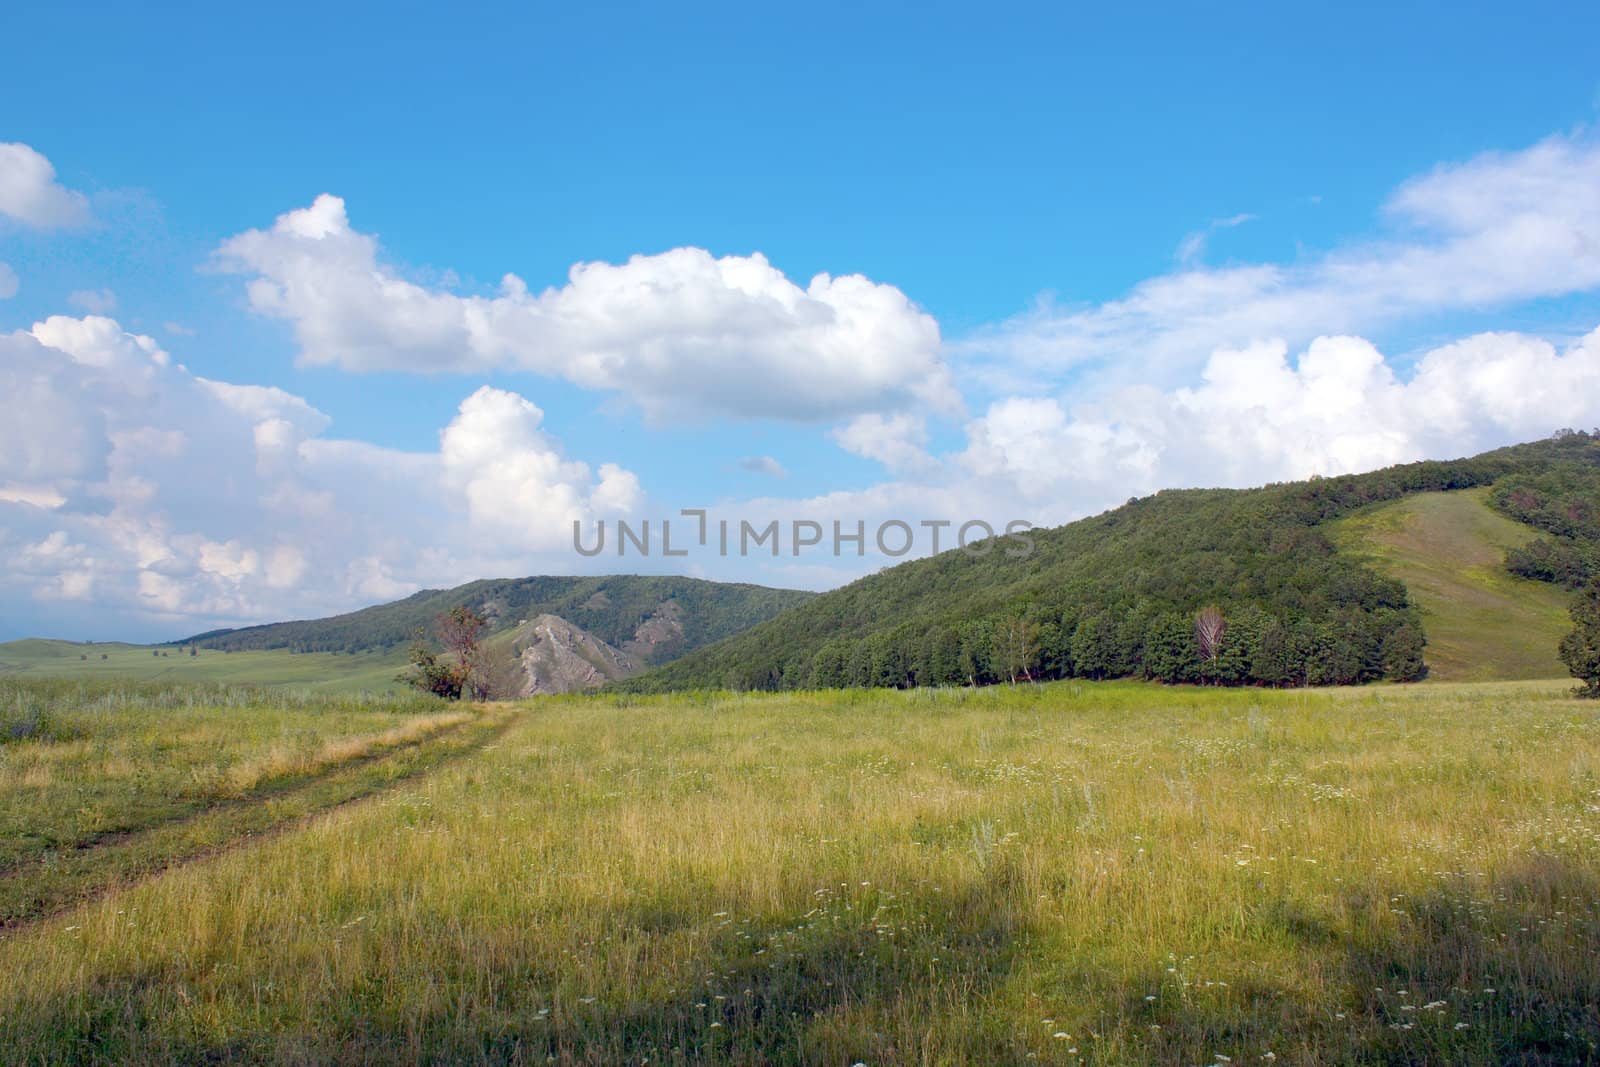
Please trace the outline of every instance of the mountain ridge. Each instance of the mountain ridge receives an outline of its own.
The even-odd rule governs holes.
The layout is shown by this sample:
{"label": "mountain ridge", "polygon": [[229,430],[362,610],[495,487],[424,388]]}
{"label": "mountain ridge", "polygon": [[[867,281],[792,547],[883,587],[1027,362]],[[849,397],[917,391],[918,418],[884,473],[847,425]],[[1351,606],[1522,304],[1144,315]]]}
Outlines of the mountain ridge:
{"label": "mountain ridge", "polygon": [[328,617],[208,631],[166,644],[229,651],[285,649],[298,652],[355,652],[396,650],[420,639],[431,643],[435,618],[457,606],[467,606],[486,617],[488,639],[542,615],[554,615],[648,665],[663,662],[766,619],[815,595],[808,591],[689,578],[638,575],[540,576],[506,579],[481,579],[448,589],[423,590],[402,599]]}

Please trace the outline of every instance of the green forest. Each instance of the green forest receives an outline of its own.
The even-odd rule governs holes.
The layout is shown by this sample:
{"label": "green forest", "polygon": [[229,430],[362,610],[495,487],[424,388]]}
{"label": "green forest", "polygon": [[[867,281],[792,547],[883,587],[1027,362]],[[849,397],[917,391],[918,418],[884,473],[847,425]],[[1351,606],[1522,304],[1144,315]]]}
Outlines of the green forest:
{"label": "green forest", "polygon": [[[1454,461],[1412,463],[1369,473],[1240,490],[1169,490],[1057,529],[1036,531],[1033,555],[1017,560],[997,551],[979,559],[957,551],[898,565],[811,600],[749,630],[617,685],[637,692],[722,687],[743,690],[984,684],[1040,679],[1134,677],[1173,683],[1288,686],[1417,680],[1426,674],[1424,626],[1403,585],[1337,548],[1326,526],[1366,506],[1424,492],[1495,486],[1494,507],[1545,534],[1506,562],[1515,573],[1575,586],[1596,573],[1596,490],[1600,485],[1600,435],[1564,430],[1551,438]],[[1211,633],[1196,623],[1205,611]]]}
{"label": "green forest", "polygon": [[1497,483],[1490,499],[1494,507],[1511,518],[1542,530],[1544,535],[1508,554],[1507,567],[1519,576],[1579,589],[1600,577],[1600,467],[1567,462],[1536,473],[1510,475]]}

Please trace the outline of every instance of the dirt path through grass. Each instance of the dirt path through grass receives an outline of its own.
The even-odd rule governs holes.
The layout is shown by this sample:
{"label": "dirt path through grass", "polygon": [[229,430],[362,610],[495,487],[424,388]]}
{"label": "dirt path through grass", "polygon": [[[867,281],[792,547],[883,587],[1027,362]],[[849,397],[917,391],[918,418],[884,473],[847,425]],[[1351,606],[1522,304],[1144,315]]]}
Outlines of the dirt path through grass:
{"label": "dirt path through grass", "polygon": [[369,746],[312,774],[275,780],[242,797],[222,799],[203,809],[139,830],[106,835],[75,847],[53,849],[0,872],[0,933],[50,917],[92,898],[133,885],[174,866],[191,863],[289,831],[315,817],[371,797],[400,782],[410,780],[478,750],[502,735],[516,717],[515,709],[502,706],[478,706],[472,718],[438,731],[396,737],[393,743]]}

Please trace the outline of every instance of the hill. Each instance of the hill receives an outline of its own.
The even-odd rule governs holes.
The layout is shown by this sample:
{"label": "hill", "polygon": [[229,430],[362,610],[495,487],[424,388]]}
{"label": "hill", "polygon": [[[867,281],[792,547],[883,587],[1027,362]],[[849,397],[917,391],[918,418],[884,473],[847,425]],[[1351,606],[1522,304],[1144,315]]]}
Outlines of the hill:
{"label": "hill", "polygon": [[327,618],[212,631],[158,646],[35,639],[0,643],[0,675],[163,682],[216,682],[253,685],[279,685],[338,692],[395,691],[404,687],[396,680],[407,664],[405,650],[420,634],[430,639],[436,617],[461,604],[481,612],[490,623],[483,644],[496,698],[585,689],[625,677],[753,625],[814,596],[810,592],[670,577],[613,576],[605,577],[538,577],[476,581],[452,589],[423,591],[399,601]]}
{"label": "hill", "polygon": [[1487,487],[1450,493],[1426,493],[1367,510],[1340,522],[1336,540],[1344,549],[1364,556],[1378,571],[1404,582],[1420,612],[1428,642],[1426,655],[1431,678],[1447,681],[1556,678],[1567,673],[1556,652],[1560,639],[1571,627],[1568,594],[1556,585],[1518,576],[1505,566],[1508,553],[1526,549],[1538,532],[1492,509]]}
{"label": "hill", "polygon": [[[997,550],[977,559],[958,550],[899,565],[822,595],[750,630],[620,684],[641,691],[718,687],[745,689],[982,683],[1024,678],[1135,676],[1174,682],[1283,685],[1350,684],[1380,679],[1411,680],[1423,677],[1426,616],[1401,580],[1339,544],[1333,522],[1385,502],[1531,479],[1549,482],[1533,510],[1542,515],[1568,511],[1600,461],[1600,437],[1566,431],[1553,438],[1453,461],[1412,463],[1365,474],[1239,490],[1171,490],[1056,529],[1034,532],[1035,551],[1020,560]],[[1216,655],[1202,662],[1194,635],[1194,613],[1207,604],[1221,608],[1227,629]]]}
{"label": "hill", "polygon": [[173,644],[232,651],[285,649],[301,653],[391,651],[403,649],[421,634],[429,637],[436,617],[460,605],[470,606],[489,620],[489,636],[506,632],[542,615],[555,615],[645,664],[657,664],[750,627],[814,596],[811,592],[675,577],[621,576],[581,577],[538,577],[479,580],[446,590],[425,590],[399,601],[318,620],[296,621],[206,632]]}

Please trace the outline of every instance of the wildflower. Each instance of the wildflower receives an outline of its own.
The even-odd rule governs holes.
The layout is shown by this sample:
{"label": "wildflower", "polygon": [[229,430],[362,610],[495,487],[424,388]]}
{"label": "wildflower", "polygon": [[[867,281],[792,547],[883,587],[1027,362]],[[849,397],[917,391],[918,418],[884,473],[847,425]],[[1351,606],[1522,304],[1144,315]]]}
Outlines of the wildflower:
{"label": "wildflower", "polygon": [[1062,1040],[1070,1040],[1070,1035],[1063,1031],[1058,1031],[1053,1034],[1055,1039]]}

